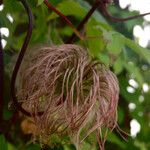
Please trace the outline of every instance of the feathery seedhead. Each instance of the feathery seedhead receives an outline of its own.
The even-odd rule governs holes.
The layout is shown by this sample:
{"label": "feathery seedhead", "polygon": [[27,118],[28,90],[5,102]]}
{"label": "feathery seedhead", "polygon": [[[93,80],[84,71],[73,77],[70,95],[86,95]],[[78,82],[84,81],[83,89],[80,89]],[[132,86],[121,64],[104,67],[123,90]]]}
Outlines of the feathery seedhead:
{"label": "feathery seedhead", "polygon": [[[18,95],[19,99],[23,102],[22,106],[28,111],[32,114],[34,113],[43,112],[43,115],[39,116],[33,116],[33,118],[37,128],[36,136],[49,137],[49,138],[55,134],[60,137],[67,135],[71,138],[75,145],[79,145],[87,136],[96,130],[108,129],[112,130],[116,126],[117,110],[119,90],[118,83],[116,76],[102,63],[98,61],[92,60],[88,55],[87,51],[81,47],[76,45],[64,44],[65,45],[46,47],[41,47],[39,51],[32,57],[25,69],[21,72],[22,76],[21,85],[21,90],[19,90]],[[106,140],[104,138],[103,142]]]}

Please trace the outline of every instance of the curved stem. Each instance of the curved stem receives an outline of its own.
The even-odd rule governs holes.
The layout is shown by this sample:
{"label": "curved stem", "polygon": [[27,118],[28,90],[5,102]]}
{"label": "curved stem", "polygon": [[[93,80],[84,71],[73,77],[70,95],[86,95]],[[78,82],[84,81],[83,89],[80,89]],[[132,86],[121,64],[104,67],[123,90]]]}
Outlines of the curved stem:
{"label": "curved stem", "polygon": [[52,4],[47,1],[49,0],[44,0],[45,5],[51,10],[53,11],[63,19],[63,21],[65,21],[73,30],[76,35],[81,39],[83,39],[83,38],[78,31],[74,26],[70,20],[64,15],[53,6],[52,5]]}
{"label": "curved stem", "polygon": [[15,66],[13,72],[11,80],[11,94],[13,102],[17,109],[23,113],[24,114],[28,116],[30,116],[30,113],[26,111],[26,110],[22,108],[21,104],[18,102],[15,92],[15,84],[18,72],[22,61],[28,45],[32,34],[33,24],[33,17],[32,12],[26,1],[27,0],[20,0],[24,7],[28,15],[29,22],[28,27],[27,36],[26,34],[25,40],[23,44],[20,52]]}
{"label": "curved stem", "polygon": [[148,15],[150,15],[150,11],[149,13],[146,13],[142,14],[129,17],[125,18],[118,18],[113,16],[108,12],[107,7],[108,4],[107,3],[102,5],[101,4],[100,10],[103,15],[110,20],[116,22],[123,22],[135,19]]}
{"label": "curved stem", "polygon": [[[78,31],[82,29],[83,28],[85,24],[89,19],[95,11],[99,6],[101,3],[100,1],[96,0],[94,4],[87,14],[80,23],[77,28]],[[76,34],[75,36],[74,32],[68,40],[67,43],[72,43],[75,38],[76,38]]]}

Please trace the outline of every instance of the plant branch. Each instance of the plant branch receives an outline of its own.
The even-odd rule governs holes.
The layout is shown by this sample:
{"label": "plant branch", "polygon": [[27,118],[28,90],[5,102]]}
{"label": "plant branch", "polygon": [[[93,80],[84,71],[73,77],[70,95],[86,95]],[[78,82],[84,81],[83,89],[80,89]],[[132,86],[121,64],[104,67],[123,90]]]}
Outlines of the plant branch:
{"label": "plant branch", "polygon": [[47,1],[49,0],[44,0],[45,5],[51,10],[53,11],[62,18],[62,20],[66,22],[73,30],[76,35],[81,39],[83,39],[83,38],[78,31],[74,26],[70,20],[64,15],[53,6],[52,5],[52,4]]}
{"label": "plant branch", "polygon": [[123,22],[135,19],[148,15],[150,15],[150,11],[149,13],[146,13],[142,14],[129,17],[125,18],[118,18],[113,16],[108,12],[107,7],[109,3],[104,2],[106,3],[102,2],[101,1],[101,0],[98,1],[101,2],[101,5],[99,5],[100,7],[100,12],[108,19],[115,22]]}
{"label": "plant branch", "polygon": [[[95,11],[97,9],[101,3],[100,1],[96,0],[92,7],[87,14],[80,23],[77,28],[78,32],[79,31],[83,28],[85,24],[89,19]],[[73,33],[69,39],[68,39],[67,43],[72,43],[76,36],[74,33]]]}
{"label": "plant branch", "polygon": [[32,12],[29,6],[26,1],[27,0],[20,0],[24,7],[28,15],[29,22],[28,27],[27,35],[26,36],[20,52],[15,66],[13,72],[11,80],[11,94],[13,102],[16,108],[24,114],[28,116],[30,116],[30,113],[26,111],[26,110],[22,108],[21,104],[18,102],[15,92],[15,84],[18,72],[22,61],[24,56],[30,40],[32,34],[33,24],[33,17]]}

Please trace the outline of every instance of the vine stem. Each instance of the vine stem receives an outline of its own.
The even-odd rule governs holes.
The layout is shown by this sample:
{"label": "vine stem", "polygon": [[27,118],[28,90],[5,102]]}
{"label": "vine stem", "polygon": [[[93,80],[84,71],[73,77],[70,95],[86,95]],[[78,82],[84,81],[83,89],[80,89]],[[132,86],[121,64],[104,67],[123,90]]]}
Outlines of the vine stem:
{"label": "vine stem", "polygon": [[[110,5],[111,1],[112,0],[106,0],[100,1],[102,0],[96,0],[94,4],[88,13],[83,19],[78,26],[77,29],[79,31],[83,28],[85,24],[88,20],[98,7],[101,9],[99,9],[100,11],[104,16],[105,17],[110,20],[116,22],[123,22],[139,18],[150,14],[150,12],[148,13],[146,13],[138,15],[125,18],[118,18],[113,16],[108,12],[107,7],[109,3]],[[72,43],[76,37],[76,34],[73,33],[66,43]]]}
{"label": "vine stem", "polygon": [[97,0],[102,4],[98,6],[100,6],[100,10],[99,8],[100,11],[104,16],[105,17],[109,20],[115,22],[123,22],[135,19],[146,16],[146,15],[150,15],[150,12],[138,15],[132,16],[125,18],[121,18],[115,17],[110,14],[107,9],[107,7],[109,3],[110,2],[105,1],[107,2],[102,2],[101,0]]}
{"label": "vine stem", "polygon": [[53,11],[62,18],[62,20],[66,22],[73,30],[76,35],[81,39],[83,39],[83,38],[79,32],[74,26],[70,20],[63,14],[59,11],[49,2],[47,1],[49,0],[44,0],[45,5],[51,10]]}
{"label": "vine stem", "polygon": [[[100,1],[96,0],[92,7],[87,14],[80,23],[77,28],[78,31],[82,29],[83,28],[85,24],[89,19],[95,11],[99,6],[101,3]],[[76,36],[74,33],[73,33],[69,39],[68,39],[67,43],[72,43]]]}
{"label": "vine stem", "polygon": [[15,66],[12,74],[11,83],[11,94],[13,102],[16,108],[24,114],[28,116],[32,115],[24,109],[18,101],[15,93],[15,84],[18,72],[22,61],[28,45],[32,34],[33,24],[33,17],[32,12],[29,6],[26,1],[27,0],[20,0],[24,7],[28,15],[29,22],[28,26],[28,30],[23,44],[20,52]]}

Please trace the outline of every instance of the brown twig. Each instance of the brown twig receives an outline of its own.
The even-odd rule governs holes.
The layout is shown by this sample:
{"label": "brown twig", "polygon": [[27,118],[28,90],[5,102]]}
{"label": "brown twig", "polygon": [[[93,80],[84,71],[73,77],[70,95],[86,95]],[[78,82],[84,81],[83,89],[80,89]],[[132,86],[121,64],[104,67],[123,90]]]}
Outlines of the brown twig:
{"label": "brown twig", "polygon": [[115,22],[123,22],[135,19],[148,15],[150,15],[150,11],[149,13],[146,13],[142,14],[129,17],[125,18],[118,18],[113,16],[108,12],[107,7],[109,3],[110,2],[104,2],[100,0],[98,1],[101,2],[101,5],[99,5],[100,7],[100,11],[104,16],[105,17],[109,20]]}
{"label": "brown twig", "polygon": [[20,0],[24,7],[27,12],[29,20],[27,35],[26,34],[25,40],[23,44],[20,52],[15,66],[13,72],[11,80],[11,94],[13,102],[16,108],[24,114],[28,116],[30,116],[30,113],[26,111],[26,110],[22,108],[21,104],[18,102],[15,91],[15,84],[18,72],[22,61],[28,45],[32,34],[33,22],[33,17],[32,12],[29,6],[26,1],[27,0]]}
{"label": "brown twig", "polygon": [[[94,12],[99,6],[101,2],[97,0],[96,0],[92,7],[87,14],[80,23],[77,28],[78,31],[82,29],[86,22],[87,22]],[[72,43],[76,36],[74,33],[73,33],[69,39],[68,39],[67,43]]]}
{"label": "brown twig", "polygon": [[70,20],[64,15],[59,11],[49,2],[47,1],[49,0],[44,0],[45,5],[51,10],[53,11],[62,18],[62,20],[66,22],[73,30],[76,35],[81,39],[83,39],[83,38],[78,31],[74,26]]}
{"label": "brown twig", "polygon": [[[100,12],[108,19],[112,21],[118,22],[122,22],[131,20],[139,18],[150,14],[150,13],[146,13],[139,15],[129,17],[125,18],[118,18],[113,16],[108,12],[107,7],[111,2],[111,0],[96,0],[94,4],[88,13],[78,26],[77,29],[78,31],[82,29],[85,24],[97,8],[100,7]],[[73,33],[66,43],[72,43],[76,36],[74,33]]]}

